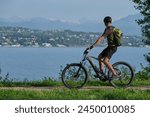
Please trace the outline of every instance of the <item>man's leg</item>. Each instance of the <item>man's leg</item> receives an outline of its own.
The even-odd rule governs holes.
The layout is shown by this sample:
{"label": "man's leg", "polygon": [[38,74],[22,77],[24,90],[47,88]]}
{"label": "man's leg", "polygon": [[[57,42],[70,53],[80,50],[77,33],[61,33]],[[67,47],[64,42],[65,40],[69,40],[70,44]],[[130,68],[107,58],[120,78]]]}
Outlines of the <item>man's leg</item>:
{"label": "man's leg", "polygon": [[99,55],[98,57],[99,61],[100,72],[103,72],[104,68],[104,63],[103,62],[104,58],[106,55],[108,51],[108,47],[106,47]]}
{"label": "man's leg", "polygon": [[104,68],[104,63],[103,62],[104,58],[101,54],[98,56],[99,62],[100,72],[103,72]]}
{"label": "man's leg", "polygon": [[104,63],[112,73],[114,77],[115,76],[117,75],[115,69],[114,71],[113,67],[109,62],[110,59],[107,57],[105,57],[103,61]]}

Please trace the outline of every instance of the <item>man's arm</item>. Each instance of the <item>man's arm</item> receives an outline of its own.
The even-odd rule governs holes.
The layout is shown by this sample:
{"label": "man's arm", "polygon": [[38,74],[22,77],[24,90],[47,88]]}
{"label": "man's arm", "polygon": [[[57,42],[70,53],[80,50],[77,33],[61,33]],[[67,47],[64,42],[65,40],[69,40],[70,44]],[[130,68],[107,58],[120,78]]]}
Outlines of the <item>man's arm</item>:
{"label": "man's arm", "polygon": [[105,37],[105,34],[104,34],[98,38],[94,44],[89,47],[89,49],[92,49],[93,48],[103,41]]}
{"label": "man's arm", "polygon": [[104,34],[103,32],[102,37],[101,35],[91,47],[90,45],[90,49],[91,49],[96,46],[103,41],[106,36],[107,38],[107,35],[111,33],[111,30],[109,29],[105,29]]}
{"label": "man's arm", "polygon": [[105,36],[103,35],[101,36],[100,36],[92,46],[95,47],[96,46],[104,40]]}
{"label": "man's arm", "polygon": [[104,34],[98,38],[95,43],[86,49],[84,53],[88,51],[87,50],[91,49],[96,46],[102,41],[103,41],[106,35]]}

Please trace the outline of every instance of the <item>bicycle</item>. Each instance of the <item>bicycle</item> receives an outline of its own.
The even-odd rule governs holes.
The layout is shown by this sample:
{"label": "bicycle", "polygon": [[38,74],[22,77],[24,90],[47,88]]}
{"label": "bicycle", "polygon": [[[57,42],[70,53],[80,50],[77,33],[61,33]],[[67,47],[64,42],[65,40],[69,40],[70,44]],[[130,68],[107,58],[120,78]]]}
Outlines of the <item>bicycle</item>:
{"label": "bicycle", "polygon": [[61,78],[63,83],[66,87],[71,89],[72,88],[80,88],[84,86],[87,81],[88,77],[88,75],[87,71],[85,67],[86,62],[88,61],[88,62],[95,73],[95,75],[92,75],[96,78],[99,78],[100,81],[109,81],[110,84],[114,87],[118,88],[122,87],[126,87],[130,85],[132,82],[134,78],[134,72],[132,68],[128,63],[123,61],[119,61],[113,64],[113,67],[117,74],[117,77],[112,78],[112,74],[111,71],[107,70],[106,71],[105,73],[101,73],[97,67],[92,61],[93,59],[97,61],[99,59],[93,56],[88,56],[89,50],[91,49],[88,49],[84,51],[83,56],[83,57],[80,63],[75,63],[67,64],[67,66],[63,69]]}

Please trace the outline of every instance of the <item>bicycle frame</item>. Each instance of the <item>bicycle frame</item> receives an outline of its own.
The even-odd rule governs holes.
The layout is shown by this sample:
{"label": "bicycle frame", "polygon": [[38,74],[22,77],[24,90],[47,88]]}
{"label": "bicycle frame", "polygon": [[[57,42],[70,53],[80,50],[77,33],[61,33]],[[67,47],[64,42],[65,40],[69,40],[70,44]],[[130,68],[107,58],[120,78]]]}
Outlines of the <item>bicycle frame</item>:
{"label": "bicycle frame", "polygon": [[94,71],[100,80],[101,80],[101,78],[98,71],[99,71],[97,67],[96,68],[96,64],[95,66],[91,59],[99,60],[98,59],[98,58],[91,56],[87,56],[88,54],[88,52],[83,54],[83,58],[81,62],[79,63],[82,64],[84,67],[85,63],[83,62],[88,61],[89,63],[92,67]]}

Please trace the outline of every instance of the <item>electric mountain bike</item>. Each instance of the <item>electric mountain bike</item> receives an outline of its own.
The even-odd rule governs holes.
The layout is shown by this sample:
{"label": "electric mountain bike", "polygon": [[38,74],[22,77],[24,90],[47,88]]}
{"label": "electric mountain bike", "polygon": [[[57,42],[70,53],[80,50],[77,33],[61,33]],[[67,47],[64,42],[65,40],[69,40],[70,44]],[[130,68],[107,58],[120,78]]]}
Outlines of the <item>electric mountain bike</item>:
{"label": "electric mountain bike", "polygon": [[99,61],[97,60],[99,59],[93,56],[88,56],[89,50],[91,49],[86,49],[83,54],[83,58],[82,58],[81,62],[77,63],[66,64],[68,65],[63,69],[61,78],[63,83],[66,87],[71,89],[72,88],[80,88],[84,86],[88,79],[88,73],[86,68],[85,67],[87,62],[89,63],[94,72],[93,76],[96,78],[99,78],[100,81],[107,81],[113,86],[117,88],[118,87],[125,87],[129,86],[132,82],[134,78],[134,72],[132,68],[128,63],[123,61],[119,61],[113,64],[113,67],[117,74],[117,76],[113,77],[112,78],[112,74],[110,70],[106,70],[106,72],[105,73],[101,73],[97,67],[93,62],[93,60]]}

